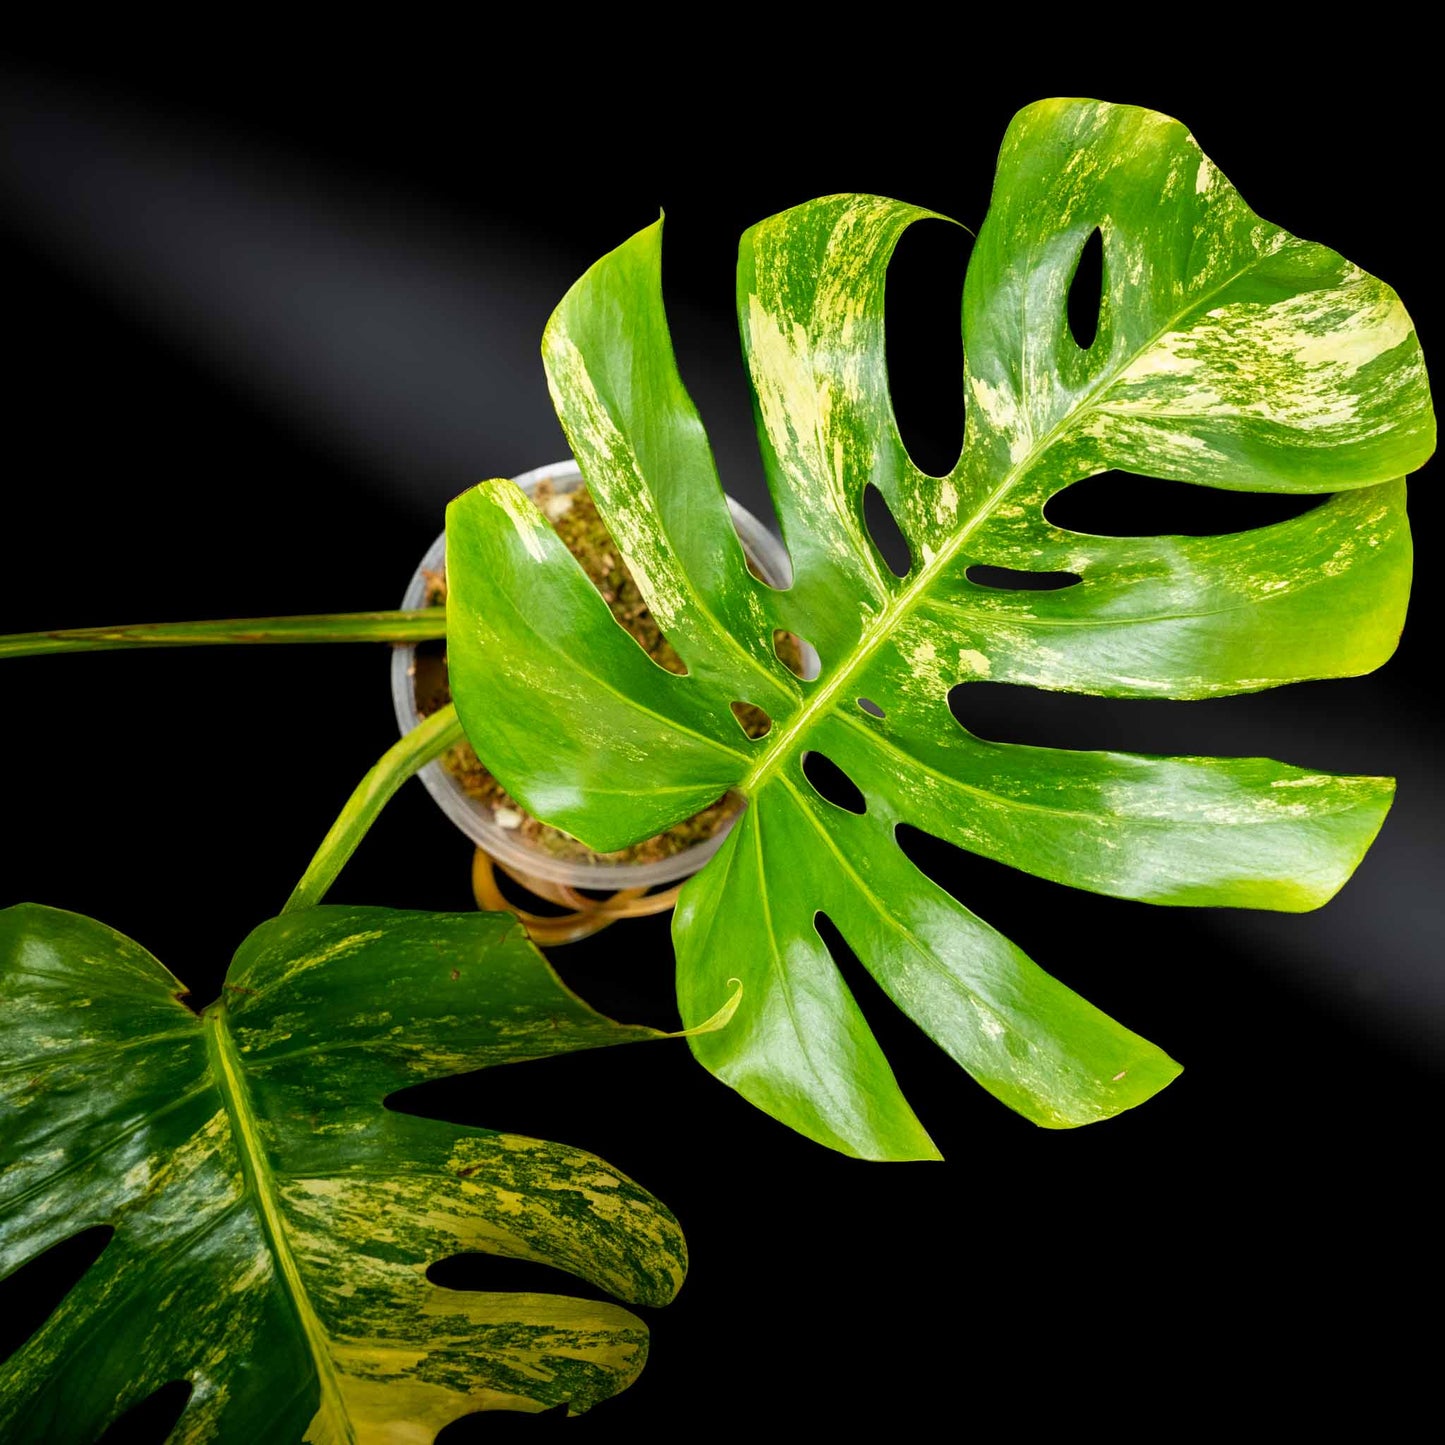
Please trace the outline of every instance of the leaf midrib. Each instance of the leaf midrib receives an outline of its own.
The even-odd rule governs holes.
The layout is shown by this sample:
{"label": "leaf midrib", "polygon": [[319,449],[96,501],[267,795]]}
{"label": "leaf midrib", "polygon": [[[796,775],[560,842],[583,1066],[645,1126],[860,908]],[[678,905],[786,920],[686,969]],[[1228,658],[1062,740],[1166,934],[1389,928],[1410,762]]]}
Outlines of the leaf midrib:
{"label": "leaf midrib", "polygon": [[311,1353],[320,1391],[318,1415],[327,1414],[344,1430],[343,1440],[355,1445],[356,1438],[344,1401],[327,1334],[315,1312],[291,1247],[270,1164],[259,1132],[258,1121],[245,1080],[241,1059],[227,1025],[225,1007],[217,1007],[206,1015],[208,1049],[216,1082],[230,1121],[247,1191],[254,1197],[267,1242]]}
{"label": "leaf midrib", "polygon": [[[1075,406],[1067,409],[1018,464],[1013,465],[957,534],[942,546],[937,556],[880,611],[872,627],[864,632],[849,664],[840,669],[776,736],[745,778],[737,786],[748,797],[761,790],[771,775],[792,752],[796,739],[811,728],[838,696],[861,672],[898,625],[926,594],[934,578],[953,561],[966,543],[1013,488],[1078,420],[1089,412],[1118,377],[1180,325],[1183,318],[1200,309],[1266,258],[1256,251],[1246,263],[1177,312],[1135,350],[1101,369],[1100,375]],[[1029,327],[1023,327],[1026,345]],[[969,370],[965,364],[965,390]],[[962,456],[955,472],[964,465]],[[1275,228],[1275,236],[1286,234]]]}

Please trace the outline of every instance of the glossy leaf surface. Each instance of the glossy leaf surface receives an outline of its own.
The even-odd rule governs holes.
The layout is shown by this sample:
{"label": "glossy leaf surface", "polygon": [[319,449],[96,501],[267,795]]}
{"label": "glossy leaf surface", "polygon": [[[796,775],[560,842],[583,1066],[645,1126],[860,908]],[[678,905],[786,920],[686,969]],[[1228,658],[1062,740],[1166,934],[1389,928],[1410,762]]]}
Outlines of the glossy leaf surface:
{"label": "glossy leaf surface", "polygon": [[[746,996],[730,1029],[692,1044],[708,1068],[781,1120],[834,1148],[869,1157],[928,1157],[933,1151],[815,927],[825,913],[891,998],[988,1089],[1037,1124],[1062,1128],[1104,1118],[1144,1101],[1179,1072],[1172,1059],[1059,984],[905,859],[894,834],[902,822],[1047,879],[1125,898],[1177,904],[1313,909],[1344,883],[1380,827],[1393,791],[1389,779],[1325,775],[1262,759],[1165,758],[996,744],[970,735],[949,714],[949,689],[978,679],[1116,697],[1204,698],[1371,670],[1392,653],[1405,615],[1411,560],[1402,476],[1427,458],[1435,435],[1425,371],[1411,322],[1393,291],[1325,247],[1297,239],[1255,215],[1177,122],[1147,111],[1086,101],[1047,101],[1022,111],[1004,139],[991,209],[974,246],[963,295],[966,437],[957,467],[937,478],[914,467],[896,431],[885,365],[883,302],[887,264],[901,233],[925,212],[872,195],[827,197],[769,219],[742,239],[737,300],[766,469],[795,576],[785,592],[752,578],[732,529],[702,426],[676,372],[660,296],[660,228],[651,227],[597,263],[562,301],[543,343],[554,399],[588,484],[688,675],[663,673],[632,644],[536,510],[507,482],[483,483],[449,511],[449,653],[459,714],[490,768],[529,809],[604,850],[655,832],[735,786],[750,804],[717,856],[684,890],[675,918],[679,998],[688,1020],[717,1008],[731,973],[744,975]],[[1108,537],[1061,530],[1043,515],[1050,496],[1109,468],[1210,487],[1335,495],[1298,519],[1231,536]],[[1104,276],[1097,331],[1087,351],[1075,344],[1066,313],[1074,268],[1094,232],[1102,236]],[[879,489],[911,550],[912,570],[896,578],[869,537],[863,507],[867,486]],[[826,802],[803,772],[808,753],[824,754],[862,791],[862,815]],[[1077,574],[1076,584],[1048,591],[979,585],[970,567]],[[775,628],[805,636],[822,656],[821,676],[800,681],[773,654]],[[729,709],[735,699],[761,705],[774,721],[764,739],[743,737]]]}
{"label": "glossy leaf surface", "polygon": [[687,1262],[682,1234],[664,1206],[602,1161],[573,1147],[422,1119],[383,1108],[386,1095],[427,1078],[658,1035],[605,1020],[567,991],[509,917],[324,907],[289,914],[259,927],[237,952],[221,1002],[199,1017],[180,1002],[183,986],[142,948],[92,919],[25,905],[0,913],[0,1093],[0,1276],[88,1227],[114,1226],[109,1245],[45,1323],[0,1369],[0,1436],[8,1440],[92,1441],[127,1407],[173,1379],[193,1385],[174,1439],[314,1443],[427,1441],[448,1421],[483,1408],[583,1410],[633,1381],[647,1354],[647,1327],[623,1307],[551,1294],[456,1291],[430,1284],[425,1270],[448,1255],[476,1251],[552,1265],[631,1303],[664,1305],[679,1288]]}

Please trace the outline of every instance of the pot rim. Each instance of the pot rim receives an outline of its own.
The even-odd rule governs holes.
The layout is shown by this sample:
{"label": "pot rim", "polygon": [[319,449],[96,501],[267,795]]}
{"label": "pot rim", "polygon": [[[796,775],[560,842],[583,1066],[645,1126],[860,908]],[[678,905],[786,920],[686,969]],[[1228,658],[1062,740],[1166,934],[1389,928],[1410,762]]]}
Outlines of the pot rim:
{"label": "pot rim", "polygon": [[[733,816],[714,834],[666,858],[646,863],[621,863],[559,858],[526,843],[494,821],[490,810],[473,798],[436,758],[419,772],[422,782],[441,809],[460,830],[499,863],[518,872],[570,887],[603,890],[650,887],[676,882],[697,872],[718,851],[741,811]],[[728,495],[726,501],[743,547],[769,585],[786,588],[791,578],[790,560],[782,544],[762,522]],[[390,664],[394,708],[399,728],[404,735],[420,724],[413,687],[414,643],[395,646]],[[420,561],[408,584],[401,603],[402,610],[415,610],[425,605],[426,573],[445,570],[445,534],[444,530]],[[539,481],[548,480],[563,491],[575,490],[584,480],[575,460],[568,458],[531,470],[511,479],[530,495]],[[804,641],[803,658],[808,674],[815,674],[818,665],[815,651]]]}

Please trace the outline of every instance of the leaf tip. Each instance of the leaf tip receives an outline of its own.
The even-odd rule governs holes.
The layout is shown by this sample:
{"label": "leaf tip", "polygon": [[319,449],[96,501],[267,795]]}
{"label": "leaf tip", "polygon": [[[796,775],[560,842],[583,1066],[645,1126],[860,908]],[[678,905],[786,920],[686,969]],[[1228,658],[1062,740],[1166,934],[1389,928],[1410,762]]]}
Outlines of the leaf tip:
{"label": "leaf tip", "polygon": [[733,975],[726,982],[732,991],[727,999],[717,1011],[701,1023],[667,1036],[677,1038],[691,1038],[721,1030],[728,1024],[736,1013],[743,997],[744,987],[743,980]]}

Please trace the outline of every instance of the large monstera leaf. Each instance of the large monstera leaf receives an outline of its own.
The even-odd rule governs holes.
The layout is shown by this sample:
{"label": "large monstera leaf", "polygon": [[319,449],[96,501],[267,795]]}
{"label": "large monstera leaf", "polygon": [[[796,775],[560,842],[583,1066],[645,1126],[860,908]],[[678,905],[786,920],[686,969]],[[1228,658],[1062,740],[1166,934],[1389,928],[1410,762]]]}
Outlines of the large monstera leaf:
{"label": "large monstera leaf", "polygon": [[[728,1030],[692,1043],[705,1065],[769,1113],[827,1145],[870,1158],[934,1154],[828,952],[814,920],[825,913],[892,999],[991,1092],[1039,1125],[1078,1126],[1141,1103],[1178,1073],[1170,1058],[1059,984],[907,861],[894,836],[902,822],[1052,881],[1153,903],[1312,909],[1341,887],[1379,829],[1393,791],[1389,779],[1324,775],[1261,759],[1166,758],[1003,745],[970,736],[949,714],[949,689],[977,679],[1117,697],[1201,698],[1371,670],[1391,653],[1403,622],[1411,563],[1402,475],[1429,456],[1434,429],[1424,368],[1410,321],[1393,291],[1325,247],[1299,240],[1253,214],[1179,123],[1143,109],[1058,100],[1026,108],[1010,126],[963,290],[966,438],[955,470],[933,478],[912,465],[894,425],[884,365],[884,273],[900,233],[925,212],[872,195],[828,197],[771,218],[743,237],[738,307],[768,476],[795,575],[785,591],[752,578],[731,526],[702,426],[676,372],[660,297],[658,227],[643,232],[589,270],[553,315],[543,347],[555,401],[588,484],[688,675],[662,672],[624,634],[536,510],[509,483],[489,482],[456,500],[449,515],[450,661],[460,715],[490,767],[525,805],[601,850],[628,844],[737,787],[749,805],[716,857],[683,891],[674,922],[683,1017],[716,1009],[734,973],[747,981],[742,1007]],[[1061,488],[1110,468],[1215,488],[1337,495],[1295,520],[1233,536],[1118,538],[1060,530],[1042,510]],[[1066,297],[1084,246],[1101,232],[1105,278],[1096,340],[1081,350],[1066,323]],[[863,522],[867,485],[879,488],[912,549],[912,569],[900,580],[883,564]],[[824,801],[802,771],[810,750],[836,762],[863,792],[863,816]],[[998,590],[969,580],[974,565],[1079,574],[1061,590]],[[775,628],[806,636],[821,655],[821,675],[801,682],[774,655]],[[742,735],[732,701],[760,704],[774,721],[760,741]]]}
{"label": "large monstera leaf", "polygon": [[414,1082],[471,1069],[658,1035],[603,1019],[566,990],[509,917],[325,907],[284,916],[258,928],[238,950],[221,1003],[196,1016],[176,979],[139,946],[89,918],[25,905],[0,913],[0,1095],[0,1276],[88,1226],[113,1225],[111,1242],[42,1328],[0,1370],[0,1436],[9,1441],[92,1441],[127,1406],[174,1378],[194,1387],[173,1439],[198,1441],[423,1442],[455,1417],[488,1408],[581,1410],[630,1384],[646,1358],[647,1328],[620,1306],[546,1294],[455,1291],[428,1283],[426,1268],[451,1254],[477,1251],[551,1264],[633,1303],[666,1304],[683,1280],[686,1247],[674,1218],[660,1203],[596,1157],[562,1145],[418,1118],[383,1108],[383,1097]]}

